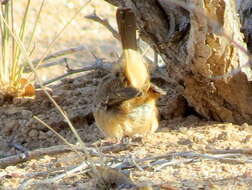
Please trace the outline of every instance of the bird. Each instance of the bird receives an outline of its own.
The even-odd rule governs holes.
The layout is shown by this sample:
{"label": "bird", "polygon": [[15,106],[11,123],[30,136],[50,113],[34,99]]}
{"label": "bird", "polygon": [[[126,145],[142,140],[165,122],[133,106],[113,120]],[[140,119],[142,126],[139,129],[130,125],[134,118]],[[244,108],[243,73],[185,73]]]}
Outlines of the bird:
{"label": "bird", "polygon": [[123,57],[121,63],[114,66],[111,72],[101,79],[95,94],[93,112],[96,124],[105,136],[111,138],[115,138],[119,141],[124,137],[131,137],[136,135],[145,136],[156,131],[158,127],[159,114],[156,102],[160,96],[165,95],[165,91],[154,84],[150,81],[150,75],[147,66],[143,61],[140,53],[138,52],[136,36],[136,18],[134,12],[129,8],[118,8],[116,12],[116,18],[120,36],[123,52]]}

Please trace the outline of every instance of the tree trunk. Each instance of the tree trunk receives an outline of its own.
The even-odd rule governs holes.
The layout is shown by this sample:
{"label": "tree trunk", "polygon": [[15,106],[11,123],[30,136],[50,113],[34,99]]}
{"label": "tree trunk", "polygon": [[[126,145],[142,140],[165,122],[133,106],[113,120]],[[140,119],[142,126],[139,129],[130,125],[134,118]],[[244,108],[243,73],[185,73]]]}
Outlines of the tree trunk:
{"label": "tree trunk", "polygon": [[244,34],[245,38],[245,42],[246,42],[248,46],[248,50],[249,50],[251,54],[252,50],[252,1],[250,0],[238,0],[237,4],[237,8],[239,13],[242,26],[241,30]]}
{"label": "tree trunk", "polygon": [[[252,80],[252,73],[249,66],[240,67],[247,63],[248,59],[246,54],[240,50],[238,46],[230,42],[221,32],[222,31],[238,44],[242,48],[246,49],[246,45],[243,40],[244,36],[240,31],[240,23],[236,8],[235,1],[231,0],[187,0],[197,11],[183,8],[171,3],[167,0],[105,0],[116,5],[131,7],[135,12],[137,16],[137,22],[141,38],[150,44],[161,56],[167,65],[167,69],[171,77],[184,86],[184,96],[190,105],[194,107],[197,112],[203,116],[209,119],[239,123],[247,122],[252,124],[252,84],[248,81]],[[212,24],[214,20],[218,22],[221,28],[216,28],[216,25]]]}

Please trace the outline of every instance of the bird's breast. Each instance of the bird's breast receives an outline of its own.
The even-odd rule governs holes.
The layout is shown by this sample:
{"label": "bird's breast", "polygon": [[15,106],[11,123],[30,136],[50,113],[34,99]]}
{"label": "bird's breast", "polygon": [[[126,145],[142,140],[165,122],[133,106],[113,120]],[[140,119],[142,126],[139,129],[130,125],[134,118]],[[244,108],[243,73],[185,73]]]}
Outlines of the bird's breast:
{"label": "bird's breast", "polygon": [[133,106],[129,105],[125,102],[124,107],[121,107],[122,110],[118,109],[103,110],[99,110],[94,114],[98,127],[103,131],[106,136],[120,138],[124,136],[131,136],[135,134],[142,134],[144,135],[148,133],[153,132],[158,128],[158,114],[157,109],[155,104],[155,100],[152,100],[137,106]]}

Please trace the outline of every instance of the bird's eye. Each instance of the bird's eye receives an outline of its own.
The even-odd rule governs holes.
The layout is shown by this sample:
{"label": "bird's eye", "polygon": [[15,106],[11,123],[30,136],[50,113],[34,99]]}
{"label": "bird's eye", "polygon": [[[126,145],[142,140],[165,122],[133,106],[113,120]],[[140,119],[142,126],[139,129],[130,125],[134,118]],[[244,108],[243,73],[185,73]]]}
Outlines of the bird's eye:
{"label": "bird's eye", "polygon": [[117,78],[121,75],[120,74],[119,72],[116,72],[115,75]]}

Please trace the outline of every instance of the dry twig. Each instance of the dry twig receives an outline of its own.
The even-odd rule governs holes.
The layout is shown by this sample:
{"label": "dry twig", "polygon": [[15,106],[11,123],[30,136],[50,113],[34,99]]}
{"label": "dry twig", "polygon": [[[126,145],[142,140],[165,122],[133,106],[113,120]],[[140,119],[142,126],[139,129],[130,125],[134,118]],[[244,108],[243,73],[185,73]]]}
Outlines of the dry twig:
{"label": "dry twig", "polygon": [[252,149],[248,149],[250,148],[246,149],[237,149],[221,150],[217,150],[219,149],[207,151],[208,153],[213,154],[236,154],[234,153],[241,154],[252,154]]}
{"label": "dry twig", "polygon": [[66,73],[62,75],[47,81],[43,83],[44,86],[48,85],[52,83],[63,79],[73,74],[79,73],[87,71],[96,70],[110,70],[112,67],[112,63],[110,62],[105,62],[102,60],[98,61],[94,61],[96,62],[93,64],[87,65],[79,69],[69,69],[69,65]]}
{"label": "dry twig", "polygon": [[[241,154],[234,154],[236,153],[230,154],[224,154],[214,155],[206,154],[191,152],[176,152],[174,153],[169,153],[164,155],[158,156],[148,157],[141,159],[135,159],[134,162],[138,164],[138,167],[144,168],[159,164],[172,165],[191,162],[196,160],[197,158],[197,161],[201,161],[198,158],[210,160],[217,160],[217,161],[225,163],[238,164],[252,163],[252,160],[247,159],[247,160],[238,159],[233,157],[241,157]],[[126,161],[119,163],[117,163],[112,166],[113,168],[122,169],[126,169],[135,168],[136,166],[135,164],[126,160]],[[178,161],[174,162],[173,158],[175,158],[176,157],[185,157],[190,159],[186,160],[184,161],[186,162]],[[146,163],[147,161],[151,162],[147,164]],[[162,163],[160,160],[163,159]],[[157,160],[158,160],[160,161],[158,163]]]}
{"label": "dry twig", "polygon": [[42,59],[37,59],[32,61],[33,64],[35,65],[42,61],[44,62],[45,61],[52,59],[57,58],[61,56],[65,56],[66,55],[71,54],[82,51],[88,49],[83,45],[81,45],[81,46],[69,48],[55,52],[55,53],[49,55]]}
{"label": "dry twig", "polygon": [[[120,169],[138,168],[138,169],[142,170],[145,168],[161,165],[157,167],[156,166],[155,171],[160,170],[168,166],[180,165],[197,161],[201,161],[203,159],[211,160],[215,160],[226,163],[237,164],[252,163],[252,160],[243,160],[234,158],[242,155],[238,153],[234,153],[220,152],[226,154],[218,154],[214,151],[215,155],[206,154],[191,152],[176,152],[174,153],[170,153],[160,156],[146,157],[142,159],[136,159],[132,157],[128,157],[124,159],[113,158],[112,162],[117,162],[112,164],[111,168]],[[85,174],[90,168],[89,163],[84,162],[73,169],[71,169],[66,172],[45,180],[39,181],[35,181],[31,179],[25,182],[21,185],[19,189],[23,189],[29,185],[42,184],[47,184],[57,182],[57,181],[70,176],[75,175],[83,170]],[[58,146],[47,148],[49,149],[44,149],[44,153],[48,154],[53,153],[59,153],[73,150],[68,146],[62,145]],[[122,145],[115,145],[101,148],[101,153],[114,150],[119,148],[119,146],[125,148],[126,144]],[[95,150],[95,148],[87,148],[91,155],[99,157],[99,154]],[[178,160],[180,159],[172,159],[176,157],[184,157],[187,159]],[[100,166],[100,162],[94,163],[96,168]],[[238,150],[240,151],[233,150],[233,152],[241,152],[246,153],[246,151]],[[106,164],[107,165],[112,160],[108,160]],[[78,146],[76,149],[82,151]],[[150,163],[146,163],[147,160]]]}
{"label": "dry twig", "polygon": [[94,12],[91,14],[84,17],[93,21],[97,22],[102,25],[106,28],[112,33],[113,37],[120,41],[120,36],[118,32],[110,25],[107,19],[104,19],[98,16],[97,15],[95,9]]}
{"label": "dry twig", "polygon": [[[45,155],[50,155],[68,152],[73,151],[73,148],[67,145],[56,145],[58,146],[54,146],[46,148],[42,148],[31,151],[25,152],[27,153],[22,153],[17,155],[11,156],[4,158],[0,159],[0,168],[2,168],[19,163],[25,161],[38,158]],[[103,153],[110,152],[118,152],[124,150],[125,150],[129,147],[128,146],[127,144],[119,144],[115,145],[100,147],[100,151]],[[94,147],[88,147],[87,150],[88,150],[90,155],[93,156],[98,156],[99,153],[98,153]],[[81,152],[83,152],[83,148],[76,146],[73,145],[75,150]]]}
{"label": "dry twig", "polygon": [[18,190],[22,190],[27,188],[28,186],[32,185],[45,184],[49,184],[54,183],[65,178],[65,177],[69,177],[75,175],[76,175],[76,173],[84,170],[85,168],[86,170],[86,172],[90,170],[88,169],[87,169],[89,165],[85,162],[83,162],[83,163],[71,170],[67,171],[64,173],[48,179],[43,180],[35,181],[32,179],[30,179],[26,181],[19,186]]}

